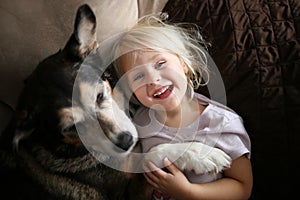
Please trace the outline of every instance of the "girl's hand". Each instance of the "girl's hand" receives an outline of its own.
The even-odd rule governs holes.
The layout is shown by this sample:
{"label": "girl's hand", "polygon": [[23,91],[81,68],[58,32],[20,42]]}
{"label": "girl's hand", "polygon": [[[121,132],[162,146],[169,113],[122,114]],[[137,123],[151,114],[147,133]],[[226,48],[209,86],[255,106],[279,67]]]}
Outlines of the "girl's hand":
{"label": "girl's hand", "polygon": [[168,194],[173,197],[180,198],[185,194],[189,194],[190,183],[182,172],[172,163],[166,158],[163,161],[163,163],[166,168],[169,172],[166,172],[159,168],[150,161],[148,163],[144,165],[144,169],[146,172],[144,175],[146,179],[154,188],[162,193]]}

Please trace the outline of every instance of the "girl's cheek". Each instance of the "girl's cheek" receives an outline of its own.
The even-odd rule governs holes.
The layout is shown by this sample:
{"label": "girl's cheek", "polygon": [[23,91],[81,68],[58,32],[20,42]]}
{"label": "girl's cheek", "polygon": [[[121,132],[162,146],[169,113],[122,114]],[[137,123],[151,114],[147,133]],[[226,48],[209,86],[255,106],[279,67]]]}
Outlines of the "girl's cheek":
{"label": "girl's cheek", "polygon": [[144,92],[142,87],[139,88],[135,90],[134,89],[134,94],[138,97],[136,98],[140,98],[139,99],[145,96],[145,90]]}
{"label": "girl's cheek", "polygon": [[141,81],[137,81],[137,82],[130,84],[130,87],[131,89],[134,93],[139,92],[143,90],[146,90],[146,84]]}

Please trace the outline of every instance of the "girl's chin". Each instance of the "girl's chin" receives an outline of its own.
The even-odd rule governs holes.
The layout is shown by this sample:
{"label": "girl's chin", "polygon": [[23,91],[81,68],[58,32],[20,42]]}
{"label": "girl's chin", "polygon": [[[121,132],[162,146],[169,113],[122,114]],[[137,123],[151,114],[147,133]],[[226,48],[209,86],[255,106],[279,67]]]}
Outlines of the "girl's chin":
{"label": "girl's chin", "polygon": [[177,109],[180,105],[180,102],[169,102],[165,104],[156,104],[151,107],[153,109],[157,111],[163,111],[167,112],[176,110],[176,107]]}

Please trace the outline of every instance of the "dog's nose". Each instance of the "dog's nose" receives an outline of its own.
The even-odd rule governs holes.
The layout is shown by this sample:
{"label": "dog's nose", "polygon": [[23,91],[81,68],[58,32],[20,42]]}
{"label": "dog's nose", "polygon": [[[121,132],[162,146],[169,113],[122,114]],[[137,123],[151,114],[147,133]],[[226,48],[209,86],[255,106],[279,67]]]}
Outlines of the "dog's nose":
{"label": "dog's nose", "polygon": [[127,132],[123,132],[117,136],[117,139],[115,145],[116,145],[120,148],[126,151],[133,145],[134,141],[133,140],[133,136],[129,133],[131,132],[125,131]]}

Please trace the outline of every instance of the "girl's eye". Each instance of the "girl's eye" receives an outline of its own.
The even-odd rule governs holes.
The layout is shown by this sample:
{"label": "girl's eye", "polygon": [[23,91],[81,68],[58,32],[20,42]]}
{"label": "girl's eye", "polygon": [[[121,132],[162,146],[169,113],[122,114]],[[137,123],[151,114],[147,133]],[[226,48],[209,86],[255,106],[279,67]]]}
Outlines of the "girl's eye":
{"label": "girl's eye", "polygon": [[166,62],[167,61],[160,61],[155,64],[155,69],[159,69],[159,68],[163,67]]}
{"label": "girl's eye", "polygon": [[145,76],[141,73],[138,73],[138,74],[134,76],[133,81],[137,81],[143,78]]}

